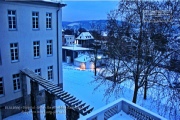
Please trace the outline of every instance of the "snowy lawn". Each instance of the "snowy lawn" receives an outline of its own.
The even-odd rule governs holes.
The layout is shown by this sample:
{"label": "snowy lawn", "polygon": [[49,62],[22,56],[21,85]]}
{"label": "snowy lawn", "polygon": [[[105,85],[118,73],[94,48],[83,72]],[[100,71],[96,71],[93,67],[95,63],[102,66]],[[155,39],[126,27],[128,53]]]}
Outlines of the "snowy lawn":
{"label": "snowy lawn", "polygon": [[[65,62],[63,65],[63,72],[64,86],[64,90],[73,95],[78,99],[81,100],[89,105],[91,106],[89,107],[94,107],[94,110],[106,105],[106,101],[104,100],[103,99],[103,94],[102,94],[104,91],[103,86],[102,89],[98,89],[98,91],[95,91],[93,90],[95,86],[90,83],[94,78],[94,72],[91,70],[81,70],[74,66],[68,65]],[[28,111],[30,112],[23,112],[9,117],[4,119],[5,120],[24,120],[24,119],[28,120],[32,120],[32,111]],[[64,103],[59,100],[56,100],[57,114],[57,119],[60,120],[65,120],[65,107]],[[41,119],[44,119],[45,113],[44,105],[41,105]]]}
{"label": "snowy lawn", "polygon": [[[98,90],[94,91],[94,89],[97,85],[97,83],[92,83],[92,82],[94,79],[94,74],[93,70],[81,70],[78,68],[74,66],[69,65],[65,63],[63,63],[63,74],[64,86],[64,90],[66,91],[77,98],[77,99],[81,100],[89,105],[91,106],[89,107],[94,107],[94,110],[98,109],[107,104],[106,98],[105,100],[104,98],[104,94],[105,88],[108,86],[100,86],[100,88]],[[32,120],[32,111],[28,111],[30,112],[23,112],[9,117],[3,120],[26,120]],[[57,100],[56,103],[57,110],[57,114],[56,115],[58,120],[65,120],[65,113],[66,115],[65,107],[64,103],[59,100]],[[145,100],[147,101],[142,100],[142,96],[139,96],[138,99],[137,104],[144,106],[148,109],[154,112],[155,111],[154,107],[151,103],[150,100]],[[127,88],[124,88],[123,92],[121,92],[125,94],[120,94],[119,97],[123,97],[126,99],[131,101],[132,99],[132,94],[133,92],[131,87],[131,89]],[[41,105],[41,118],[42,120],[45,119],[45,114],[44,105]],[[111,96],[108,102],[111,102],[117,99],[113,96]]]}

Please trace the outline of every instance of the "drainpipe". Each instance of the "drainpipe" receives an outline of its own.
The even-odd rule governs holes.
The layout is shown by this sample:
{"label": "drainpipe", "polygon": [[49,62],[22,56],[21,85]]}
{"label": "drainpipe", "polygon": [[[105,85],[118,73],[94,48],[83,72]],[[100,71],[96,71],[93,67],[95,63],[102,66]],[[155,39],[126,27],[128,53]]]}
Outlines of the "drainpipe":
{"label": "drainpipe", "polygon": [[57,69],[58,77],[57,75],[58,79],[58,86],[59,86],[63,87],[64,86],[61,86],[60,81],[60,73],[59,75],[60,69],[62,66],[60,66],[60,62],[59,59],[60,61],[59,55],[60,57],[59,51],[60,53],[59,48],[63,46],[59,46],[59,42],[63,42],[62,41],[58,41],[63,39],[60,39],[59,34],[59,32],[63,32],[61,31],[63,30],[59,31],[59,19],[57,19],[61,16],[59,16],[59,12],[61,8],[66,6],[66,4],[61,4],[60,2],[57,10],[56,13],[57,20],[56,18],[57,22],[56,20],[57,26],[57,31],[56,29],[57,35]]}
{"label": "drainpipe", "polygon": [[59,33],[58,27],[59,29],[58,24],[59,26],[58,21],[58,15],[60,8],[58,8],[56,15],[57,19],[56,24],[57,22],[57,69],[58,77],[57,75],[58,79],[58,86],[60,86],[59,81],[60,81],[59,78],[60,80],[59,71],[59,35],[58,37]]}

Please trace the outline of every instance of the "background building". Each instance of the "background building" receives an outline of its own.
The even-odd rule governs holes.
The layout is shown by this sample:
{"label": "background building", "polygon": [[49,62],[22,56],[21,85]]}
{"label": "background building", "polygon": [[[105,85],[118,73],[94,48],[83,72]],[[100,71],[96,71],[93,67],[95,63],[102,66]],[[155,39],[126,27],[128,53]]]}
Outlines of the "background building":
{"label": "background building", "polygon": [[65,46],[74,46],[75,42],[75,36],[73,35],[64,35],[65,41]]}
{"label": "background building", "polygon": [[[66,5],[57,2],[39,1],[10,1],[0,0],[0,9],[1,13],[0,22],[0,80],[0,119],[11,115],[21,111],[22,110],[17,108],[7,109],[7,107],[14,106],[22,106],[22,81],[20,71],[21,69],[28,68],[33,71],[45,78],[62,87],[63,83],[62,68],[62,33],[62,7]],[[43,95],[43,91],[40,87],[39,99],[40,103],[44,101]],[[27,80],[27,90],[28,94],[30,93],[29,80]]]}
{"label": "background building", "polygon": [[91,47],[91,45],[94,41],[94,37],[88,32],[83,32],[76,38],[77,44],[79,44],[83,47],[87,47],[87,48]]}

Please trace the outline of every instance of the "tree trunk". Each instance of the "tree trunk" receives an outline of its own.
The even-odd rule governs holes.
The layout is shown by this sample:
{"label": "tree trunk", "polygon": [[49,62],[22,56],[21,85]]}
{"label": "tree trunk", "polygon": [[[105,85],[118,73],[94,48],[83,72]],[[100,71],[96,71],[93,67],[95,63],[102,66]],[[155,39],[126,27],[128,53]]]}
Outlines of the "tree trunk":
{"label": "tree trunk", "polygon": [[97,73],[96,69],[98,67],[96,66],[97,60],[97,44],[95,47],[95,61],[94,65],[95,69],[94,67],[95,71],[95,77]]}
{"label": "tree trunk", "polygon": [[147,84],[147,79],[145,80],[144,93],[144,100],[148,99],[147,98],[147,86],[148,82]]}
{"label": "tree trunk", "polygon": [[115,60],[115,56],[114,59],[114,74],[113,72],[114,76],[114,83],[116,80],[116,68],[115,64],[116,66]]}
{"label": "tree trunk", "polygon": [[135,103],[136,103],[137,99],[138,90],[138,86],[136,84],[134,90],[133,98],[132,102]]}
{"label": "tree trunk", "polygon": [[97,59],[96,61],[97,57],[96,59],[97,55],[95,55],[95,60],[94,64],[95,74],[94,73],[95,77],[97,73],[96,69],[96,65]]}

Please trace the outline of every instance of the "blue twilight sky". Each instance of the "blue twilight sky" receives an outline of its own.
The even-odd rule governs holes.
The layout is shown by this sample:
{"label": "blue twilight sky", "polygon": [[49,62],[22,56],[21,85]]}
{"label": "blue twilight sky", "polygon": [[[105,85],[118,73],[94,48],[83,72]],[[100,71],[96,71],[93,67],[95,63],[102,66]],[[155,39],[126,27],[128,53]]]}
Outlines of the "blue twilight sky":
{"label": "blue twilight sky", "polygon": [[64,21],[70,21],[87,20],[98,20],[107,19],[107,12],[108,14],[110,10],[116,9],[118,5],[118,1],[94,1],[96,0],[92,1],[70,1],[66,0],[62,2],[68,5],[63,8],[62,19]]}

